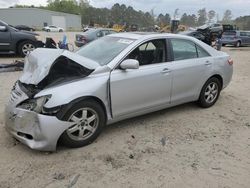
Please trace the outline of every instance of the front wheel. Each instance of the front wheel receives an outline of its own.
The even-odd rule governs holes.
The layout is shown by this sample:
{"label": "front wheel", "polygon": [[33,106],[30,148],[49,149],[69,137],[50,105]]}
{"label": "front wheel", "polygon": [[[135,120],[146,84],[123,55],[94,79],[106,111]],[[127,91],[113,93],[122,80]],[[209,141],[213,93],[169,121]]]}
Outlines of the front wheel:
{"label": "front wheel", "polygon": [[36,49],[34,48],[36,48],[34,43],[31,41],[25,41],[21,42],[18,46],[18,52],[20,56],[24,57],[30,53],[32,51]]}
{"label": "front wheel", "polygon": [[201,91],[200,96],[198,102],[200,106],[204,108],[208,108],[214,105],[217,101],[219,97],[221,91],[222,85],[220,81],[215,77],[212,77],[205,83]]}
{"label": "front wheel", "polygon": [[75,148],[81,147],[87,145],[91,143],[98,137],[101,132],[102,129],[106,122],[105,121],[105,114],[103,108],[96,102],[92,100],[85,100],[73,105],[73,107],[67,111],[68,112],[64,115],[63,120],[74,123],[73,124],[73,125],[64,132],[61,137],[60,140],[62,144],[68,147]]}

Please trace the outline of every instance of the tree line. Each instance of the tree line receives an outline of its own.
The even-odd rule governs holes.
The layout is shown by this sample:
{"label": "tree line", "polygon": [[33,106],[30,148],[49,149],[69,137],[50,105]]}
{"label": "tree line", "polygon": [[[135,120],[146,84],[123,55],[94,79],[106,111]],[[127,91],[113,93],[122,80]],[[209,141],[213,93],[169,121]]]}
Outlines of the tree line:
{"label": "tree line", "polygon": [[[144,12],[140,10],[136,10],[131,6],[127,6],[123,4],[115,3],[110,9],[106,8],[97,8],[90,6],[89,1],[87,0],[48,0],[48,5],[44,7],[37,7],[40,8],[47,9],[49,10],[68,13],[81,15],[82,20],[82,24],[88,25],[93,24],[106,25],[111,24],[128,25],[135,24],[141,27],[151,27],[155,25],[162,27],[169,25],[171,21],[171,17],[169,13],[155,15],[153,9],[149,12]],[[185,13],[179,16],[179,9],[176,9],[174,15],[172,19],[180,18],[180,24],[192,27],[200,26],[208,22],[218,22],[226,24],[233,24],[237,25],[241,29],[250,30],[250,16],[239,17],[234,20],[232,19],[233,17],[231,10],[226,10],[221,20],[217,13],[213,10],[206,11],[206,7],[202,9],[198,10],[197,14],[189,14]],[[17,5],[14,7],[26,7],[28,6]]]}

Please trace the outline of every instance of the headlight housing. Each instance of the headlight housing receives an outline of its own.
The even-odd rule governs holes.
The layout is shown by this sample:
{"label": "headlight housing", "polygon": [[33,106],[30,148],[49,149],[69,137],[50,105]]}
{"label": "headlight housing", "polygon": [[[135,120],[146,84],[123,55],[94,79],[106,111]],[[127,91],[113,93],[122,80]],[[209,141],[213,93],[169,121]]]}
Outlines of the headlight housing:
{"label": "headlight housing", "polygon": [[33,111],[37,113],[41,113],[44,105],[46,104],[51,97],[51,95],[46,95],[48,96],[44,96],[37,98],[33,99],[29,99],[23,102],[19,105],[16,107],[21,108],[28,110]]}
{"label": "headlight housing", "polygon": [[42,41],[42,37],[39,35],[35,35],[36,40],[38,41]]}

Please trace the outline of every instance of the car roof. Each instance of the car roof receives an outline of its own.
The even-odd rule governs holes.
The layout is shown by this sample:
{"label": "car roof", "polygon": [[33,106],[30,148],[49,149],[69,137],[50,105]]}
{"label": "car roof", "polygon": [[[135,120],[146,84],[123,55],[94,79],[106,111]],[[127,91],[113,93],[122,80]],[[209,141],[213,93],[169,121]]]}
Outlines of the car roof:
{"label": "car roof", "polygon": [[144,40],[154,38],[161,38],[159,37],[166,38],[170,37],[186,39],[191,39],[193,38],[185,35],[175,34],[165,33],[149,32],[123,32],[125,33],[120,33],[109,35],[110,36],[116,37],[125,38],[136,40]]}

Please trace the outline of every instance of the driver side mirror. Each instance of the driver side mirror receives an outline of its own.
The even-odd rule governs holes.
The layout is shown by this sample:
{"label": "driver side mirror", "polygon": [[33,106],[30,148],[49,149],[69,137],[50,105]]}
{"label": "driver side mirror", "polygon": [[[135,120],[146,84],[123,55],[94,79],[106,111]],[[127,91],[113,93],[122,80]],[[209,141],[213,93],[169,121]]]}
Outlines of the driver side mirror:
{"label": "driver side mirror", "polygon": [[0,26],[0,31],[4,31],[2,32],[7,31],[7,27],[5,26]]}
{"label": "driver side mirror", "polygon": [[134,59],[126,59],[128,60],[124,60],[120,65],[120,68],[124,70],[129,69],[139,69],[139,61]]}

